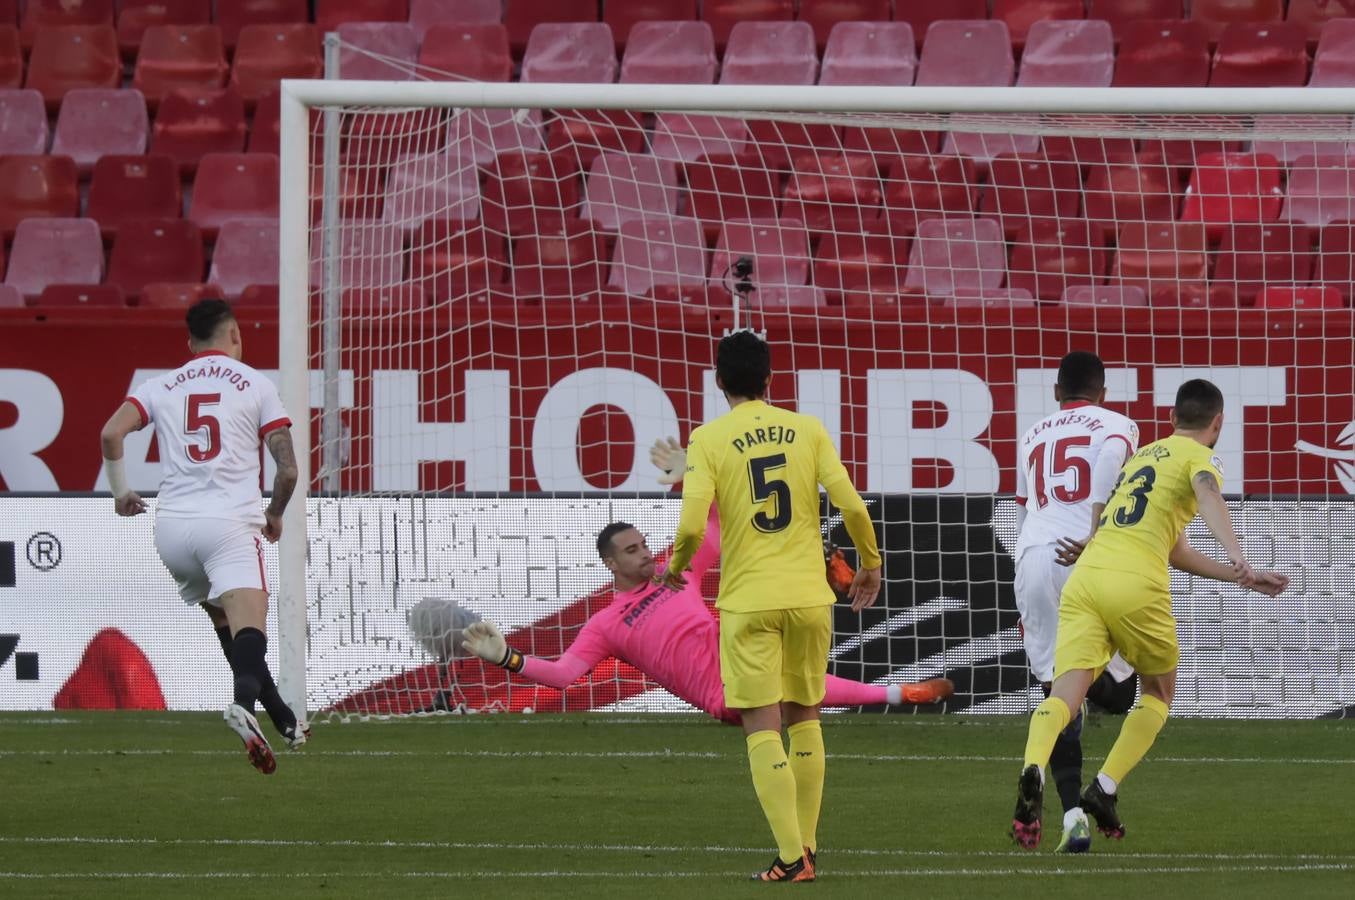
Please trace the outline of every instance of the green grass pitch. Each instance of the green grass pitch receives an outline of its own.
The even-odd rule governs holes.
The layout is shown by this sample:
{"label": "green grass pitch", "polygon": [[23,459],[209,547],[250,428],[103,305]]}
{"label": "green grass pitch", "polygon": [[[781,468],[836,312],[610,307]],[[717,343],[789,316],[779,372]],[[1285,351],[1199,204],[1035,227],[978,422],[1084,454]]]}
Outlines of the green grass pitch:
{"label": "green grass pitch", "polygon": [[[588,715],[451,717],[317,726],[311,744],[300,753],[281,752],[275,776],[257,775],[218,716],[202,714],[0,714],[0,897],[164,896],[409,897],[744,897],[785,889],[739,881],[773,857],[770,835],[753,796],[739,731],[698,718]],[[1355,897],[1355,723],[1170,721],[1150,756],[1124,785],[1120,809],[1129,833],[1123,842],[1097,840],[1088,856],[1056,856],[1058,802],[1051,789],[1045,847],[1021,852],[1007,838],[1026,720],[953,716],[832,716],[827,723],[828,779],[820,836],[820,880],[794,892],[829,897],[1304,898]],[[1084,734],[1090,775],[1115,738],[1119,718],[1091,720]]]}

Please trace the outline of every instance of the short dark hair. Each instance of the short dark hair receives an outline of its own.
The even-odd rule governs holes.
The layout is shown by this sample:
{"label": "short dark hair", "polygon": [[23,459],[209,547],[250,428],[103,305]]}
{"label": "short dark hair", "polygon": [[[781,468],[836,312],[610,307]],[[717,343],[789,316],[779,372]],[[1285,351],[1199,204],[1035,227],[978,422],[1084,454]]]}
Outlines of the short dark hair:
{"label": "short dark hair", "polygon": [[207,298],[194,303],[187,311],[185,321],[191,337],[198,342],[205,342],[213,339],[224,322],[234,320],[233,310],[223,299]]}
{"label": "short dark hair", "polygon": [[751,331],[743,329],[722,337],[717,350],[716,371],[725,392],[738,397],[759,398],[765,395],[771,372],[770,350],[767,342]]}
{"label": "short dark hair", "polygon": [[1174,409],[1177,427],[1189,430],[1204,428],[1210,425],[1211,421],[1224,409],[1224,400],[1220,389],[1211,382],[1203,379],[1193,379],[1183,383],[1177,391]]}
{"label": "short dark hair", "polygon": [[616,521],[604,527],[597,537],[597,550],[600,558],[606,559],[612,556],[612,541],[616,535],[623,531],[634,528],[631,524],[621,521]]}
{"label": "short dark hair", "polygon": [[1063,356],[1059,367],[1057,384],[1062,390],[1065,396],[1076,396],[1091,399],[1105,387],[1105,369],[1102,360],[1094,353],[1086,351],[1073,351]]}

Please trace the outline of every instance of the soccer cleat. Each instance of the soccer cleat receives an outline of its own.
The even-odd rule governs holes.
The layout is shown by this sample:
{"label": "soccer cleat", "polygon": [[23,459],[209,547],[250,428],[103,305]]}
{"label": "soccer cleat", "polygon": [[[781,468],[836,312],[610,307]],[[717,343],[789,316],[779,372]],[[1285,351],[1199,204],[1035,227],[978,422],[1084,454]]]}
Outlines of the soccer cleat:
{"label": "soccer cleat", "polygon": [[276,769],[276,761],[270,746],[261,731],[255,717],[238,704],[233,704],[225,711],[224,718],[227,724],[243,740],[251,764],[263,774],[272,774]]}
{"label": "soccer cleat", "polygon": [[768,869],[753,874],[750,880],[760,882],[811,882],[815,880],[815,872],[810,857],[803,856],[792,863],[784,863],[778,856]]}
{"label": "soccer cleat", "polygon": [[290,750],[297,750],[306,744],[309,738],[311,731],[310,724],[303,722],[299,722],[292,728],[282,733],[285,740]]}
{"label": "soccer cleat", "polygon": [[803,848],[804,860],[809,871],[812,881],[817,875],[816,868],[817,854],[807,846]]}
{"label": "soccer cleat", "polygon": [[1039,767],[1030,764],[1023,770],[1018,785],[1018,798],[1013,818],[1011,834],[1017,844],[1026,849],[1034,849],[1039,845],[1041,837],[1042,802],[1043,784]]}
{"label": "soccer cleat", "polygon": [[1091,847],[1091,829],[1086,813],[1081,809],[1075,807],[1065,815],[1063,830],[1060,841],[1056,848],[1056,852],[1073,853],[1086,853]]}
{"label": "soccer cleat", "polygon": [[951,680],[944,678],[936,678],[918,683],[902,685],[902,698],[905,703],[914,704],[933,704],[941,702],[952,696],[954,692],[954,685]]}
{"label": "soccer cleat", "polygon": [[1099,831],[1107,837],[1122,839],[1126,833],[1117,811],[1117,794],[1107,794],[1101,787],[1098,780],[1094,778],[1082,794],[1080,805],[1082,810],[1091,815],[1095,820]]}

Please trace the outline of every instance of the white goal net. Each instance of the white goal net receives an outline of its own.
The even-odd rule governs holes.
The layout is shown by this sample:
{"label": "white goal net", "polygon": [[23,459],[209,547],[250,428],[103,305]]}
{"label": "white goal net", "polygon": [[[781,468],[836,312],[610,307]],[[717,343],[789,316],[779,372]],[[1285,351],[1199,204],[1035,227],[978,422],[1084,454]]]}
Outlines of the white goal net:
{"label": "white goal net", "polygon": [[[1254,115],[1235,92],[776,88],[316,83],[285,83],[282,375],[292,404],[316,409],[307,531],[289,530],[283,556],[283,646],[303,672],[311,711],[377,716],[439,710],[685,709],[623,661],[610,660],[564,692],[534,686],[459,652],[457,630],[476,617],[493,618],[522,652],[555,657],[610,596],[608,574],[593,549],[597,530],[618,518],[638,525],[656,551],[670,545],[680,495],[659,489],[645,450],[656,438],[686,434],[724,409],[712,375],[715,343],[731,327],[765,330],[775,365],[769,399],[822,417],[878,521],[887,587],[878,606],[859,615],[837,607],[832,672],[856,680],[893,683],[946,675],[958,685],[950,712],[1025,712],[1038,694],[1029,676],[1012,595],[1016,437],[1055,406],[1051,388],[1059,358],[1074,348],[1098,352],[1109,370],[1109,405],[1139,422],[1144,442],[1165,435],[1175,388],[1191,377],[1210,377],[1226,394],[1226,424],[1219,444],[1238,529],[1254,562],[1291,573],[1295,586],[1277,601],[1185,575],[1173,580],[1183,655],[1176,711],[1211,716],[1342,715],[1355,701],[1355,328],[1352,324],[1355,170],[1346,158],[1355,103],[1277,90]],[[826,517],[828,539],[849,545],[841,526]]]}

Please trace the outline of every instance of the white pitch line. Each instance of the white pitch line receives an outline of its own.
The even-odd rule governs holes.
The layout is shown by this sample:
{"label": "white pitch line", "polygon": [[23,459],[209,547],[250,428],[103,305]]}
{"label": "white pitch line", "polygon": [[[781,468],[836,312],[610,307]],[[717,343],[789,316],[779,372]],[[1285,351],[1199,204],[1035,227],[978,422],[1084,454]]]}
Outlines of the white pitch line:
{"label": "white pitch line", "polygon": [[[302,757],[367,758],[556,759],[735,759],[734,752],[654,750],[650,751],[522,751],[455,750],[435,751],[405,750],[319,750],[309,748],[287,757],[294,760]],[[0,750],[0,757],[167,756],[175,755],[221,757],[239,756],[238,751],[218,750],[179,750],[134,748],[125,750],[107,749]],[[827,759],[842,761],[947,763],[951,762],[1011,763],[1022,760],[1019,756],[913,754],[828,753]],[[1148,757],[1151,763],[1208,764],[1325,765],[1354,765],[1355,758],[1210,757]]]}
{"label": "white pitch line", "polygon": [[[304,839],[156,838],[65,836],[0,836],[0,844],[111,846],[191,846],[269,848],[320,848],[343,849],[543,851],[647,853],[734,853],[765,854],[769,848],[713,845],[675,845],[584,843],[418,841],[308,840]],[[1247,860],[1313,861],[1338,863],[1355,860],[1355,854],[1320,854],[1180,852],[1117,852],[1110,856],[1091,857],[1100,860],[1175,859],[1229,862]],[[824,851],[831,856],[868,856],[934,858],[1031,858],[1028,851],[911,850],[898,848],[836,848],[829,846]]]}
{"label": "white pitch line", "polygon": [[[684,871],[572,871],[568,870],[516,871],[471,870],[467,871],[350,872],[338,871],[316,873],[228,871],[193,872],[120,871],[108,872],[0,872],[0,880],[151,879],[173,880],[274,879],[402,878],[407,879],[526,879],[593,878],[600,879],[747,878],[745,871],[696,872]],[[1047,876],[1080,877],[1176,874],[1204,874],[1281,873],[1351,871],[1355,866],[1341,864],[1302,864],[1289,866],[1273,865],[1229,867],[1190,866],[1128,867],[1094,869],[1044,868],[892,869],[833,871],[834,878],[923,877],[974,877]]]}

